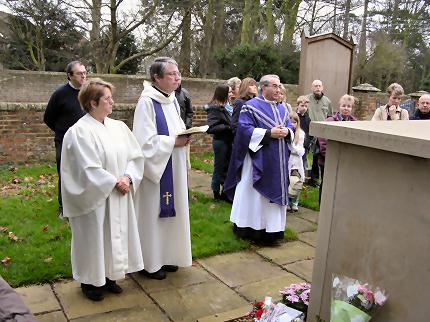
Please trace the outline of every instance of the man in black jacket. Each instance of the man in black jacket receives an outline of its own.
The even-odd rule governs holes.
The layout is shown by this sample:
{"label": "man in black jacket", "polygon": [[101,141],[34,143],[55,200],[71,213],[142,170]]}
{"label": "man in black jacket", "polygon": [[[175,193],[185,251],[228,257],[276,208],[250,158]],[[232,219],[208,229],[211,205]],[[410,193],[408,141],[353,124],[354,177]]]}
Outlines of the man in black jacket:
{"label": "man in black jacket", "polygon": [[58,187],[58,197],[60,216],[62,215],[61,184],[60,186],[60,171],[61,153],[63,138],[68,129],[80,119],[85,113],[81,108],[78,98],[78,94],[81,87],[85,82],[87,73],[84,65],[79,61],[72,61],[67,65],[66,70],[68,82],[56,89],[50,98],[44,114],[44,122],[49,128],[55,132],[55,136],[54,140],[56,152],[57,171],[59,176]]}
{"label": "man in black jacket", "polygon": [[181,87],[181,83],[175,91],[175,95],[177,100],[180,107],[181,117],[185,124],[187,129],[191,128],[192,126],[193,111],[191,99],[189,92],[185,89]]}

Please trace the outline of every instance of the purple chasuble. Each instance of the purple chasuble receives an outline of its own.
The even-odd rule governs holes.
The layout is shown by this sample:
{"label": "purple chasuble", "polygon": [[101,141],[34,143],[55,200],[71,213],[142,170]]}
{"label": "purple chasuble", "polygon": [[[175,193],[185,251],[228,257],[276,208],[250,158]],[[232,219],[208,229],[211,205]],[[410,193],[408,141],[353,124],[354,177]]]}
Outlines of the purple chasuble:
{"label": "purple chasuble", "polygon": [[267,101],[261,96],[247,101],[242,107],[239,118],[238,127],[233,146],[232,156],[230,162],[227,177],[224,186],[224,191],[230,199],[233,199],[236,186],[241,179],[241,174],[245,157],[248,152],[250,155],[253,167],[253,187],[262,195],[273,203],[280,205],[288,205],[288,167],[289,151],[286,140],[290,140],[290,138],[275,139],[271,138],[269,143],[262,146],[256,153],[250,150],[249,145],[253,132],[255,128],[260,128],[268,130],[278,125],[294,129],[288,115],[288,111],[284,105]]}
{"label": "purple chasuble", "polygon": [[[172,160],[171,155],[161,178],[160,183],[160,211],[159,218],[175,217],[176,215],[174,204],[174,194],[173,177]],[[156,117],[156,123],[157,131],[158,135],[164,135],[168,136],[169,134],[168,128],[165,116],[162,107],[160,103],[153,99],[152,100]]]}

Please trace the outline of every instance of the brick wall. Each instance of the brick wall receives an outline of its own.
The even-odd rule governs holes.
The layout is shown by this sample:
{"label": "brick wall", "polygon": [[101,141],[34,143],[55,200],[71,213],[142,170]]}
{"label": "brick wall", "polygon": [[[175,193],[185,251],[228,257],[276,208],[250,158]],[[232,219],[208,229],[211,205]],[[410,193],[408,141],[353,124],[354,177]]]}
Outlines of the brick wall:
{"label": "brick wall", "polygon": [[[54,155],[53,133],[43,122],[43,114],[47,102],[54,89],[66,81],[64,73],[46,72],[32,72],[3,70],[0,77],[0,162],[53,159]],[[114,94],[115,102],[112,118],[123,120],[131,129],[135,105],[140,95],[145,77],[141,76],[111,75],[95,75],[113,83],[116,89]],[[206,124],[207,116],[202,106],[211,99],[215,87],[221,80],[191,79],[183,79],[183,86],[189,90],[193,100],[194,115],[193,124],[197,126]],[[353,94],[359,99],[354,113],[361,119],[369,119],[373,114],[378,100],[385,103],[385,94],[357,92]],[[211,136],[204,134],[193,135],[193,142],[191,146],[191,152],[201,152],[212,151]],[[286,85],[288,102],[294,107],[298,94],[298,85]]]}

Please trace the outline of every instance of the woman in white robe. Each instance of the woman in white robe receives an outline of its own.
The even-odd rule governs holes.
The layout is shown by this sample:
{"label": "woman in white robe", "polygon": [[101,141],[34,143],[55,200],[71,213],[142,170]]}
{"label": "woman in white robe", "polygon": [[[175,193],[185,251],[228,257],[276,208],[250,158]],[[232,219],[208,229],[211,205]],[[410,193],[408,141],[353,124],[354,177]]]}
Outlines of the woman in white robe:
{"label": "woman in white robe", "polygon": [[106,117],[113,112],[112,85],[99,79],[90,79],[82,87],[78,97],[81,105],[87,114],[68,130],[64,138],[62,153],[61,172],[61,182],[63,194],[64,216],[69,218],[72,234],[71,250],[73,278],[81,283],[82,292],[89,298],[96,301],[104,299],[104,290],[114,293],[121,293],[122,289],[114,281],[125,277],[126,273],[143,270],[143,262],[133,201],[133,195],[139,185],[143,175],[144,161],[140,148],[134,136],[125,123]]}

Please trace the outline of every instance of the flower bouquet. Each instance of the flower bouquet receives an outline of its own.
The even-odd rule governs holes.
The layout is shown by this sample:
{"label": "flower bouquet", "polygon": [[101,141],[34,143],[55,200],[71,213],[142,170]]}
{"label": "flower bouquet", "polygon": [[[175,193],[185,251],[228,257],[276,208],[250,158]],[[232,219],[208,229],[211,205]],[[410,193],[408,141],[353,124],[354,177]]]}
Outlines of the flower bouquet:
{"label": "flower bouquet", "polygon": [[374,287],[351,278],[343,276],[333,276],[332,292],[331,315],[330,322],[368,322],[376,310],[386,302],[387,298],[385,291],[377,287]]}
{"label": "flower bouquet", "polygon": [[305,319],[306,321],[307,312],[309,303],[309,299],[311,287],[311,284],[307,283],[300,283],[296,284],[292,284],[280,291],[282,298],[281,302],[287,306],[300,311],[304,313]]}

